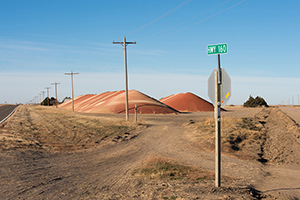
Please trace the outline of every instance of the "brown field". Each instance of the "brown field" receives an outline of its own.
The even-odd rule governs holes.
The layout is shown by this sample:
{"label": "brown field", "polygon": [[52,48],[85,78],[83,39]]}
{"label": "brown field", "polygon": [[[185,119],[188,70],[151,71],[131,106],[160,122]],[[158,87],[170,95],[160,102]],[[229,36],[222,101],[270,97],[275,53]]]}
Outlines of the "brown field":
{"label": "brown field", "polygon": [[0,195],[2,199],[300,199],[300,132],[298,121],[288,116],[281,107],[257,108],[227,107],[228,112],[222,112],[222,174],[221,187],[215,188],[214,183],[214,121],[212,112],[204,112],[166,115],[148,114],[138,115],[138,122],[134,122],[132,114],[129,122],[125,122],[123,114],[96,114],[72,112],[65,109],[49,107],[22,105],[16,111],[7,121],[0,125]]}

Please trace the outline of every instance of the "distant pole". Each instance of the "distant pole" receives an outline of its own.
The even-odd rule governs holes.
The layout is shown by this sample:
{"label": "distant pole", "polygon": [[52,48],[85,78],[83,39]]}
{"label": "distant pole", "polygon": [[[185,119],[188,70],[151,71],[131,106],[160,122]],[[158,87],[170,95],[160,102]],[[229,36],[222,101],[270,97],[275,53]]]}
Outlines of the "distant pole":
{"label": "distant pole", "polygon": [[71,86],[72,100],[72,110],[74,113],[74,96],[73,81],[73,75],[76,75],[80,73],[73,73],[73,71],[69,72],[71,73],[65,73],[65,75],[70,75],[71,77]]}
{"label": "distant pole", "polygon": [[220,187],[221,181],[221,140],[221,115],[220,111],[221,101],[220,89],[222,81],[221,78],[220,56],[220,54],[219,53],[217,56],[218,68],[218,69],[215,73],[215,105],[214,109],[215,121],[215,185],[216,187]]}
{"label": "distant pole", "polygon": [[136,44],[136,42],[126,42],[126,36],[124,36],[123,42],[114,42],[113,40],[113,44],[121,44],[124,48],[124,58],[125,74],[125,98],[126,114],[126,121],[130,120],[129,119],[128,104],[128,84],[127,67],[127,52],[126,48],[128,44]]}
{"label": "distant pole", "polygon": [[298,96],[298,105],[300,105],[299,102],[299,93]]}
{"label": "distant pole", "polygon": [[41,102],[41,93],[39,93],[39,105]]}
{"label": "distant pole", "polygon": [[44,100],[45,91],[42,91],[43,96],[42,100],[43,98],[43,102]]}
{"label": "distant pole", "polygon": [[137,123],[137,104],[135,104],[135,120]]}
{"label": "distant pole", "polygon": [[56,105],[56,109],[58,107],[57,94],[57,85],[61,83],[57,83],[55,82],[56,83],[51,83],[51,85],[55,85],[55,91]]}
{"label": "distant pole", "polygon": [[48,103],[48,107],[50,104],[49,91],[50,88],[51,90],[51,87],[46,87],[44,88],[48,90],[47,91]]}

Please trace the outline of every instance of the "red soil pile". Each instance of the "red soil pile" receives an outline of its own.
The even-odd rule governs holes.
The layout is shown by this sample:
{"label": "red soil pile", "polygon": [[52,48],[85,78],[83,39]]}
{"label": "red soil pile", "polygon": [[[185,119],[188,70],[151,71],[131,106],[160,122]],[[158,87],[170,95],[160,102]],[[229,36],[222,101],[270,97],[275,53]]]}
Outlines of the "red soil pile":
{"label": "red soil pile", "polygon": [[[87,94],[85,95],[81,95],[79,96],[74,98],[74,110],[77,110],[78,108],[92,97],[96,95],[91,94]],[[66,102],[59,105],[60,108],[65,108],[69,110],[72,110],[72,100],[70,100]]]}
{"label": "red soil pile", "polygon": [[101,107],[102,107],[101,105],[107,101],[108,101],[114,97],[122,93],[124,91],[116,91],[112,92],[108,91],[94,96],[89,99],[88,100],[88,101],[81,105],[76,111],[81,112],[90,112],[96,108]]}
{"label": "red soil pile", "polygon": [[[75,111],[79,112],[98,113],[125,113],[125,91],[116,91],[112,92],[106,92],[101,94],[95,95],[87,95],[81,96],[76,98],[74,102],[75,106]],[[135,90],[131,90],[128,92],[129,108],[129,113],[135,113],[135,105],[137,105],[137,112],[141,114],[166,114],[177,113],[178,111],[164,104],[163,103],[140,92]],[[70,111],[72,108],[72,102],[68,101],[60,105],[60,107],[69,109]]]}
{"label": "red soil pile", "polygon": [[192,93],[188,92],[186,93],[179,93],[175,95],[174,94],[159,100],[161,101],[161,102],[181,112],[213,112],[214,110],[214,105],[209,102]]}

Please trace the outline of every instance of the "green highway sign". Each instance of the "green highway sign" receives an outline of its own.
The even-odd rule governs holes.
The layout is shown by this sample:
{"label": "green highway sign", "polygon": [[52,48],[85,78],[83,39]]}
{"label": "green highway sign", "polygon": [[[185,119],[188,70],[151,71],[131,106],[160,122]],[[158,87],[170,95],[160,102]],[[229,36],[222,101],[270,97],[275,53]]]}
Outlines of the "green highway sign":
{"label": "green highway sign", "polygon": [[207,45],[207,53],[208,55],[219,54],[223,54],[227,53],[228,47],[227,49],[227,45],[226,43],[224,44],[219,44],[211,45]]}

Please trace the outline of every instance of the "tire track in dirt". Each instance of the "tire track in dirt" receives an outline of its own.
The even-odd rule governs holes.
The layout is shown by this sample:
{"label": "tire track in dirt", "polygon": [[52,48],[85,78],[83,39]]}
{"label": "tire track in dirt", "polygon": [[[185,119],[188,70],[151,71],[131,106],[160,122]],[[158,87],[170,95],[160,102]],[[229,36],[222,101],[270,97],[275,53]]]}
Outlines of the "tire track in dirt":
{"label": "tire track in dirt", "polygon": [[[74,128],[77,127],[77,129],[86,129],[86,128],[77,123],[75,123],[71,120],[69,120],[65,118],[59,118],[60,121],[52,115],[46,115],[46,114],[39,111],[39,110],[35,110],[37,111],[33,114],[38,115],[34,118],[38,118],[45,123],[39,125],[43,126],[41,127],[47,130],[48,132],[49,133],[62,140],[63,140],[66,138],[73,138],[70,140],[74,141],[76,137],[77,130]],[[65,127],[69,127],[70,128],[65,128]],[[61,131],[62,129],[63,131],[63,132]]]}
{"label": "tire track in dirt", "polygon": [[[76,195],[82,197],[86,195],[90,197],[102,191],[120,187],[130,171],[138,166],[143,161],[148,160],[151,156],[156,155],[160,148],[164,148],[165,144],[169,142],[167,138],[171,135],[163,134],[160,133],[161,126],[153,126],[133,140],[109,146],[91,151],[85,151],[75,154],[60,154],[43,156],[38,159],[19,157],[16,159],[22,159],[24,163],[32,163],[27,165],[17,165],[21,163],[17,160],[18,164],[10,163],[10,166],[16,166],[15,171],[22,171],[21,175],[18,173],[10,179],[18,182],[22,182],[22,187],[17,189],[17,195],[8,194],[10,198],[20,197],[25,198],[36,198],[41,194],[46,196],[50,195],[49,191],[57,193],[55,197],[62,198],[63,194],[60,192],[70,190],[67,194],[77,191]],[[74,185],[66,184],[70,178],[78,184]],[[79,185],[79,180],[83,183]],[[37,173],[32,174],[33,170]],[[89,190],[88,194],[84,193]],[[62,156],[64,161],[62,163]],[[73,188],[71,190],[67,188]]]}
{"label": "tire track in dirt", "polygon": [[[199,152],[194,152],[194,156],[189,155],[190,150],[183,151],[188,146],[180,136],[185,131],[181,124],[189,119],[177,119],[176,122],[163,120],[164,121],[149,121],[149,128],[142,132],[135,139],[114,144],[109,145],[102,148],[97,148],[71,154],[65,153],[50,154],[46,152],[28,154],[28,151],[24,154],[16,156],[14,154],[10,155],[10,166],[15,166],[15,168],[11,168],[9,184],[2,187],[6,192],[2,194],[4,197],[13,198],[57,198],[72,199],[73,197],[80,198],[89,198],[98,197],[106,191],[111,192],[116,192],[125,187],[128,187],[126,180],[130,175],[131,171],[142,163],[155,156],[161,156],[174,158],[191,165],[201,167],[207,166],[208,161],[213,166],[213,154],[203,153],[200,157],[196,156]],[[195,156],[194,160],[190,158]]]}
{"label": "tire track in dirt", "polygon": [[76,198],[81,197],[91,197],[102,191],[112,187],[118,183],[132,168],[144,158],[147,150],[145,143],[140,143],[132,145],[128,145],[132,140],[111,144],[102,148],[97,148],[75,153],[77,154],[67,153],[60,153],[54,154],[44,151],[30,155],[30,153],[23,154],[20,152],[16,156],[13,152],[8,152],[5,158],[3,153],[0,166],[3,162],[10,167],[9,178],[0,177],[2,181],[12,183],[7,185],[2,185],[2,191],[7,191],[0,196],[11,198],[39,198],[40,195],[55,198],[66,198],[65,194],[71,199],[73,192]]}
{"label": "tire track in dirt", "polygon": [[[15,157],[9,161],[10,171],[6,173],[6,179],[3,175],[1,178],[7,185],[1,185],[2,191],[6,191],[0,196],[13,199],[16,198],[37,199],[43,196],[48,197],[55,193],[55,198],[66,198],[66,194],[70,200],[73,192],[76,198],[80,197],[97,195],[96,193],[114,186],[134,165],[134,163],[142,159],[142,152],[136,149],[129,148],[117,150],[118,148],[113,147],[99,150],[80,152],[76,155],[72,154],[60,154],[48,155],[45,152],[41,153],[41,157],[37,159],[35,154],[33,157],[28,157],[21,155]],[[113,153],[117,151],[119,153]]]}
{"label": "tire track in dirt", "polygon": [[[271,168],[256,161],[244,161],[229,155],[222,154],[222,173],[235,179],[223,181],[225,187],[218,190],[205,183],[194,186],[189,183],[145,182],[132,178],[131,172],[153,157],[162,157],[174,159],[181,163],[214,171],[214,153],[195,148],[184,138],[185,124],[191,120],[200,121],[209,114],[201,114],[197,115],[163,116],[145,115],[141,117],[149,127],[141,131],[138,136],[131,139],[111,141],[105,145],[74,152],[60,152],[40,150],[39,151],[22,149],[15,151],[2,151],[0,158],[0,196],[6,199],[100,199],[107,199],[111,197],[119,197],[114,199],[122,199],[129,189],[132,193],[128,194],[128,199],[135,197],[139,199],[144,199],[139,195],[146,191],[154,198],[160,198],[162,194],[175,195],[179,192],[196,194],[201,197],[221,197],[232,192],[237,196],[243,189],[226,187],[234,185],[238,187],[247,185],[256,184],[258,189],[264,189],[272,194],[274,189],[281,189],[276,187],[264,188],[256,183],[265,180],[272,180],[277,178]],[[145,184],[149,184],[150,189],[146,190]],[[139,191],[138,197],[132,190]],[[193,188],[201,186],[199,191]],[[251,193],[255,190],[246,190]],[[297,190],[297,188],[284,187]],[[156,191],[151,193],[151,188]],[[47,116],[42,114],[42,118]],[[293,173],[292,168],[289,173]],[[277,114],[271,112],[271,115]]]}

